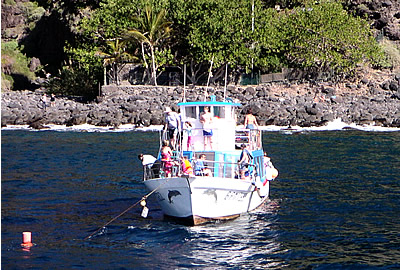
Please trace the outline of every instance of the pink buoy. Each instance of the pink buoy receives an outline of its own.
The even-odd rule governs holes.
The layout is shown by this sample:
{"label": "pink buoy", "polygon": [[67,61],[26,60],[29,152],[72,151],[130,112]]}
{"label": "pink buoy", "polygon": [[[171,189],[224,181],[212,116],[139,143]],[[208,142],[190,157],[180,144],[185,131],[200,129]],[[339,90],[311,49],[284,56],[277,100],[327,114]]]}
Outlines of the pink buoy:
{"label": "pink buoy", "polygon": [[24,232],[22,233],[23,235],[23,243],[21,245],[24,247],[29,247],[33,246],[32,241],[31,232]]}

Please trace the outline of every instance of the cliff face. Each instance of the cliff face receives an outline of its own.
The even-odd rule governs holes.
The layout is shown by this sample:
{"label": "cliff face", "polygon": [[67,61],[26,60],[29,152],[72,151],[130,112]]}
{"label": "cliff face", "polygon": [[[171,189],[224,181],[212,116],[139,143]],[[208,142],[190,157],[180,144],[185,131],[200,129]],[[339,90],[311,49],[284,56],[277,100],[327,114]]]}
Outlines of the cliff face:
{"label": "cliff face", "polygon": [[27,31],[25,31],[27,24],[27,18],[24,13],[24,3],[28,2],[28,0],[18,0],[13,4],[7,4],[8,1],[2,0],[1,15],[1,30],[2,40],[15,39],[20,40],[22,37],[27,35]]}
{"label": "cliff face", "polygon": [[390,40],[396,41],[400,40],[400,1],[396,0],[356,0],[352,0],[348,5],[350,10],[354,11],[358,16],[363,17],[367,17],[371,21],[372,27],[380,31],[385,36]]}
{"label": "cliff face", "polygon": [[65,57],[63,47],[66,41],[72,37],[69,27],[69,22],[62,17],[62,9],[45,10],[44,8],[39,6],[34,2],[26,0],[2,0],[2,15],[1,20],[2,41],[7,41],[16,40],[24,48],[22,52],[31,58],[35,58],[36,65],[45,65],[48,72],[54,71],[55,72],[60,68],[61,64]]}

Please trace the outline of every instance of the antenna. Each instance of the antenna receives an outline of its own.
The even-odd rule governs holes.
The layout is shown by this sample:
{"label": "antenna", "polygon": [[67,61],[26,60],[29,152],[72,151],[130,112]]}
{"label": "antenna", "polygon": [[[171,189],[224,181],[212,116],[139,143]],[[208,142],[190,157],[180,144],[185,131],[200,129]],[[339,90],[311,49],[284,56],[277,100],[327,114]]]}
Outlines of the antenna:
{"label": "antenna", "polygon": [[212,75],[212,69],[214,57],[214,56],[213,54],[210,67],[208,79],[207,84],[205,91],[204,101],[206,101],[206,97],[208,94],[207,95],[207,90],[209,86],[210,78]]}

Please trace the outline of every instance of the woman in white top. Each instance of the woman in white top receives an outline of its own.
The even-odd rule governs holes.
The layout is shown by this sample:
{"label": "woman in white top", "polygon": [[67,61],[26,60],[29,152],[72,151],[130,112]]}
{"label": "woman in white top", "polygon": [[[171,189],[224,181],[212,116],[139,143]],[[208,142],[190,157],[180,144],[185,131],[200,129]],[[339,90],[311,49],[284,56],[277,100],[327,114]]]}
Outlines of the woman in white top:
{"label": "woman in white top", "polygon": [[203,126],[204,145],[204,149],[205,151],[208,144],[210,146],[210,150],[212,150],[212,139],[213,133],[212,128],[213,116],[210,111],[209,107],[204,107],[204,111],[201,116],[200,118],[200,122],[201,122]]}

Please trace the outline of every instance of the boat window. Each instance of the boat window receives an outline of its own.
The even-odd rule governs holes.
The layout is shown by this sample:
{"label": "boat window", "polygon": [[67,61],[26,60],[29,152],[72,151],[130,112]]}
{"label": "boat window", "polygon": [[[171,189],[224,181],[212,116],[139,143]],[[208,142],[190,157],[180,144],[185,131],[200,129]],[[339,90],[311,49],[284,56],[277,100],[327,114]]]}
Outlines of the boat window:
{"label": "boat window", "polygon": [[191,118],[196,119],[196,107],[194,106],[187,106],[189,107],[185,107],[185,114],[186,118]]}
{"label": "boat window", "polygon": [[223,118],[225,118],[225,107],[217,106],[215,106],[214,109],[214,117]]}
{"label": "boat window", "polygon": [[199,119],[200,117],[204,112],[204,108],[207,107],[210,109],[210,112],[213,112],[213,107],[209,106],[199,106]]}

